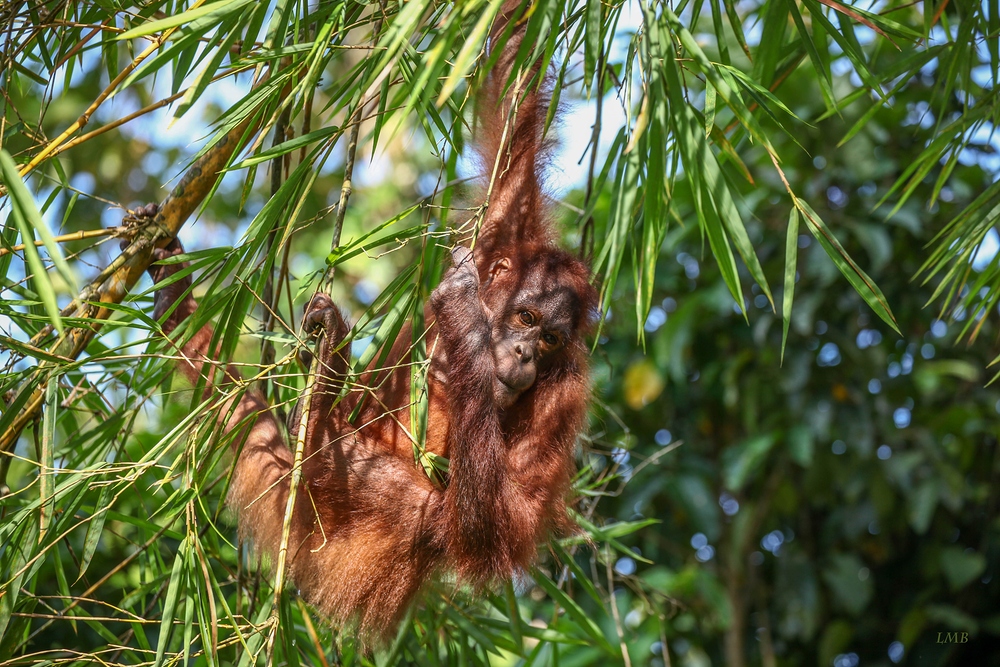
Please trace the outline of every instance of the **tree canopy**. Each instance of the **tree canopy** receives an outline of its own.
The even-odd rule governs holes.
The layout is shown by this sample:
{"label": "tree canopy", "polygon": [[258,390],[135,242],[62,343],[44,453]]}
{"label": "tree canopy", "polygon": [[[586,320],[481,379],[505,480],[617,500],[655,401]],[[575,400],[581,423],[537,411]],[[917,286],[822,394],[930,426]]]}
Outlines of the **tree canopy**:
{"label": "tree canopy", "polygon": [[[223,359],[232,359],[286,413],[306,382],[294,360],[301,308],[320,283],[351,313],[354,368],[376,363],[407,321],[419,330],[427,297],[440,278],[455,231],[475,226],[484,194],[472,151],[474,93],[492,65],[485,44],[502,2],[163,0],[141,3],[43,1],[5,3],[0,61],[0,365],[0,664],[418,664],[885,665],[995,664],[1000,652],[1000,392],[993,386],[1000,279],[1000,138],[997,134],[1000,16],[998,1],[797,0],[545,1],[523,2],[528,35],[516,64],[539,63],[552,89],[550,200],[565,246],[590,261],[603,308],[593,343],[594,402],[589,429],[579,446],[576,515],[582,533],[546,544],[536,567],[481,601],[446,580],[428,590],[392,645],[372,654],[311,610],[240,542],[223,506],[232,460],[213,432],[212,407],[172,374],[172,353],[151,316],[152,286],[144,273],[154,246],[178,234],[187,247],[203,321],[216,324]],[[140,225],[130,212],[149,201],[164,204],[156,225]]]}

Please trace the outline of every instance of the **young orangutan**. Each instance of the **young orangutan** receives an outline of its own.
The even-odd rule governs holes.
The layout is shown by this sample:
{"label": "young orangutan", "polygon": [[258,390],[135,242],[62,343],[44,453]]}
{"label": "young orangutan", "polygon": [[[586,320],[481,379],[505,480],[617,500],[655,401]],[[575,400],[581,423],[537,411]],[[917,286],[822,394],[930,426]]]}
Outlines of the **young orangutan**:
{"label": "young orangutan", "polygon": [[[349,328],[329,297],[317,292],[307,308],[305,324],[319,333],[319,369],[310,405],[302,483],[294,510],[288,560],[291,575],[302,595],[338,624],[356,624],[363,637],[377,641],[392,633],[424,582],[437,573],[449,571],[476,588],[507,579],[533,561],[537,546],[554,529],[567,528],[566,497],[574,465],[574,443],[585,422],[590,386],[583,338],[597,304],[587,266],[555,246],[540,187],[543,124],[549,100],[529,74],[503,94],[524,29],[514,19],[519,3],[507,3],[490,38],[495,45],[505,30],[511,35],[479,99],[479,151],[488,174],[494,171],[491,195],[474,250],[459,246],[452,253],[453,264],[432,294],[427,319],[429,360],[427,450],[451,460],[446,487],[438,488],[415,462],[409,432],[410,377],[401,343],[390,356],[389,371],[372,370],[362,378],[363,390],[348,392],[338,401],[349,362],[338,348]],[[279,547],[293,457],[270,408],[258,393],[250,389],[233,405],[227,428],[243,424],[228,502],[239,514],[240,530],[264,553],[273,555]],[[173,307],[162,328],[168,334],[197,309],[186,278],[157,292],[155,314],[160,319]],[[212,334],[206,326],[180,347],[182,372],[194,382],[202,372]],[[180,264],[152,266],[151,275],[157,283],[180,269]],[[183,252],[176,240],[155,255],[159,260]],[[239,376],[230,366],[217,388],[223,389]],[[363,402],[353,423],[348,417]]]}

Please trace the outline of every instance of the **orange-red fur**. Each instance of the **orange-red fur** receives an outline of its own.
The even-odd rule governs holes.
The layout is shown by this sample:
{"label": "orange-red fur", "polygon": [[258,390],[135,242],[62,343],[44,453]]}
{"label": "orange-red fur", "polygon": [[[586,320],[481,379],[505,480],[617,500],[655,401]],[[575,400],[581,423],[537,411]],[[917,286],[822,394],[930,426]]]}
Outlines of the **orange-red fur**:
{"label": "orange-red fur", "polygon": [[[519,3],[507,3],[491,39],[497,42],[506,26],[511,36],[479,100],[479,143],[487,175],[499,164],[474,256],[482,285],[440,287],[429,313],[428,347],[431,351],[427,449],[451,460],[447,488],[437,488],[414,462],[409,430],[409,370],[405,367],[365,376],[369,391],[348,393],[336,403],[347,361],[335,349],[348,329],[331,303],[317,295],[309,312],[326,331],[317,354],[322,363],[310,407],[302,488],[298,491],[289,546],[290,575],[306,599],[337,623],[356,623],[363,637],[378,641],[393,631],[424,583],[444,570],[477,587],[508,578],[533,560],[537,546],[551,530],[567,526],[565,501],[572,473],[575,438],[583,427],[589,393],[586,351],[581,339],[597,300],[586,267],[572,256],[555,248],[543,206],[539,169],[544,147],[541,129],[548,101],[529,71],[522,81],[520,102],[513,102],[513,92],[503,93],[524,27],[511,20]],[[293,458],[272,413],[260,394],[250,389],[238,400],[228,424],[245,424],[228,502],[239,514],[240,529],[263,553],[274,554],[279,546]],[[493,316],[516,299],[554,285],[567,292],[573,331],[563,347],[540,364],[536,382],[508,406],[498,405],[492,394],[495,363],[488,348]],[[180,298],[187,281],[181,281],[158,294],[157,316],[177,303],[164,328],[169,332],[196,309],[191,297]],[[206,327],[181,347],[183,372],[194,381],[199,376],[212,333]],[[178,265],[153,267],[158,280],[178,269]],[[489,268],[502,258],[510,270],[493,276]],[[389,362],[405,362],[401,343]],[[353,424],[348,417],[361,400],[364,404]],[[512,102],[518,109],[504,134]],[[230,368],[221,386],[239,376]],[[158,256],[180,252],[178,244]]]}

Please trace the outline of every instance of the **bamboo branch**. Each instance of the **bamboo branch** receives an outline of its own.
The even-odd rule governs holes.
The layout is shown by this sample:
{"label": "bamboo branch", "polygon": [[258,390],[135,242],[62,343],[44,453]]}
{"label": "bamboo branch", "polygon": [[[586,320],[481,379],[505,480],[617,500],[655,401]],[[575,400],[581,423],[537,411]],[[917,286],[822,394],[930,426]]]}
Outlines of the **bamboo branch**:
{"label": "bamboo branch", "polygon": [[52,72],[55,72],[71,59],[77,55],[92,38],[101,32],[102,28],[106,27],[107,23],[112,19],[107,19],[100,25],[92,28],[90,32],[82,37],[51,69]]}
{"label": "bamboo branch", "polygon": [[[336,214],[331,245],[332,253],[339,245],[346,213],[346,209],[352,190],[352,179],[361,122],[360,118],[352,126],[347,149],[344,178]],[[328,292],[332,283],[334,271],[332,266],[328,266],[321,283],[321,289]],[[367,100],[361,100],[355,115],[360,117],[362,108]]]}
{"label": "bamboo branch", "polygon": [[[268,271],[262,298],[265,311],[263,317],[262,332],[272,332],[274,328],[280,295],[280,290],[276,292],[274,280],[275,268],[273,262]],[[281,188],[284,171],[284,156],[280,155],[271,160],[271,172],[270,195],[273,199]],[[274,128],[274,135],[272,141],[272,148],[278,146],[284,141],[290,115],[290,108],[286,107],[279,116]],[[273,342],[266,336],[261,339],[261,362],[263,366],[273,365],[275,358],[275,352]],[[277,222],[268,232],[265,245],[265,257],[270,257],[277,233]],[[270,399],[272,387],[270,380],[266,378],[263,389],[264,396]]]}
{"label": "bamboo branch", "polygon": [[[83,230],[53,237],[53,241],[57,243],[62,243],[92,238],[108,236],[118,236],[121,232],[121,228],[117,227],[94,230]],[[24,251],[28,244],[23,243],[7,248],[0,248],[0,258],[8,253]],[[37,240],[32,244],[37,247],[42,247],[45,243],[41,240]]]}
{"label": "bamboo branch", "polygon": [[631,667],[630,655],[624,637],[624,632],[616,600],[614,586],[614,571],[613,569],[614,559],[609,545],[605,550],[606,569],[606,573],[608,581],[609,601],[612,613],[624,666]]}
{"label": "bamboo branch", "polygon": [[281,597],[285,581],[288,546],[290,539],[291,527],[298,487],[301,482],[305,443],[307,432],[306,426],[308,423],[311,410],[311,396],[313,392],[318,364],[318,354],[314,356],[302,396],[302,407],[299,427],[296,438],[289,490],[286,502],[282,532],[275,571],[274,594],[274,603],[266,650],[267,665],[272,665],[274,644],[276,638]]}

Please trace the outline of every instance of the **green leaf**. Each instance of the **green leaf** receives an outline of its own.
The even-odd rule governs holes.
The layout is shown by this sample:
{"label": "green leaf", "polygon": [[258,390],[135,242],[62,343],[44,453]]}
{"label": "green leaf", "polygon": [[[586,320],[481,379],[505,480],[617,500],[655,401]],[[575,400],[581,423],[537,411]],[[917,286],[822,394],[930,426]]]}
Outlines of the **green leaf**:
{"label": "green leaf", "polygon": [[691,33],[681,22],[668,6],[664,5],[663,14],[672,32],[677,36],[681,43],[692,58],[695,65],[705,76],[749,133],[757,142],[773,154],[774,150],[768,137],[740,97],[738,92],[729,86],[719,72],[715,65],[706,56]]}
{"label": "green leaf", "polygon": [[601,304],[605,312],[611,307],[610,296],[613,292],[621,268],[628,237],[634,224],[634,207],[637,196],[641,159],[639,151],[633,151],[627,155],[623,154],[618,159],[619,184],[615,191],[612,217],[608,223],[609,229],[595,265],[595,271],[604,267],[604,282],[602,287]]}
{"label": "green leaf", "polygon": [[836,656],[844,652],[848,647],[854,635],[854,625],[844,620],[837,620],[830,623],[824,630],[819,642],[818,660],[817,665],[832,665]]}
{"label": "green leaf", "polygon": [[759,21],[761,32],[759,42],[754,52],[752,76],[765,85],[770,85],[776,73],[786,39],[786,33],[788,24],[786,3],[779,0],[766,3]]}
{"label": "green leaf", "polygon": [[[392,298],[390,309],[382,321],[369,344],[359,358],[354,367],[355,373],[362,373],[367,369],[380,350],[388,351],[387,344],[391,344],[395,339],[416,301],[416,291],[412,285],[405,286],[400,282],[401,290],[391,294]],[[416,267],[412,267],[399,276],[408,280],[412,277]],[[356,325],[355,330],[359,330]]]}
{"label": "green leaf", "polygon": [[10,580],[4,582],[3,593],[0,597],[0,638],[4,637],[21,590],[22,582],[27,574],[25,566],[34,555],[34,550],[37,543],[37,524],[33,521],[22,522],[13,538],[8,544],[5,555],[9,563],[5,575],[9,572],[14,575]]}
{"label": "green leaf", "polygon": [[830,559],[830,563],[823,573],[823,578],[827,585],[833,599],[846,611],[854,616],[858,616],[864,611],[871,599],[874,591],[872,578],[869,571],[855,554],[833,554]]}
{"label": "green leaf", "polygon": [[[421,18],[432,5],[431,0],[411,0],[402,6],[402,8],[380,38],[380,46],[385,46],[382,55],[370,71],[375,76],[380,76],[388,72],[393,62],[397,59],[417,27]],[[365,89],[374,82],[368,80],[372,76],[368,76],[362,85]]]}
{"label": "green leaf", "polygon": [[743,22],[736,10],[736,0],[723,0],[730,26],[736,38],[738,43],[749,61],[753,62],[753,58],[745,37],[743,30]]}
{"label": "green leaf", "polygon": [[54,451],[56,431],[56,422],[58,403],[59,376],[53,373],[46,382],[45,391],[45,407],[43,415],[43,421],[39,478],[40,509],[39,522],[39,532],[43,539],[49,526],[54,507],[53,490],[53,477],[55,473],[55,462]]}
{"label": "green leaf", "polygon": [[506,583],[504,590],[504,601],[506,604],[506,612],[508,616],[510,633],[514,644],[520,649],[523,645],[523,634],[521,629],[522,621],[518,604],[512,581]]}
{"label": "green leaf", "polygon": [[941,551],[940,561],[941,566],[952,592],[958,592],[981,575],[985,571],[987,563],[984,555],[972,549],[963,549],[959,547],[947,547]]}
{"label": "green leaf", "polygon": [[532,569],[532,576],[536,582],[553,600],[557,604],[566,610],[575,623],[593,639],[599,647],[609,654],[613,655],[617,653],[594,621],[580,606],[544,574],[536,569]]}
{"label": "green leaf", "polygon": [[335,266],[375,248],[391,242],[403,245],[409,240],[420,237],[427,230],[424,223],[396,231],[390,231],[380,234],[376,233],[396,222],[415,210],[418,206],[414,206],[388,221],[371,232],[358,239],[339,246],[333,252],[329,254],[326,261],[329,266]]}
{"label": "green leaf", "polygon": [[789,214],[789,220],[786,232],[784,282],[782,309],[782,318],[783,322],[781,352],[781,362],[783,362],[791,317],[797,269],[798,241],[799,213],[796,208],[792,207]]}
{"label": "green leaf", "polygon": [[621,538],[632,534],[643,529],[643,528],[661,523],[659,519],[651,518],[634,521],[618,521],[602,526],[590,526],[588,529],[595,541],[604,541]]}
{"label": "green leaf", "polygon": [[725,487],[731,491],[740,491],[753,474],[763,465],[776,440],[773,434],[767,434],[753,437],[737,445],[726,448],[722,455],[722,476]]}
{"label": "green leaf", "polygon": [[256,1],[254,0],[220,0],[220,1],[192,9],[182,13],[146,23],[125,32],[117,36],[117,40],[126,40],[144,36],[163,31],[192,22],[199,19],[204,19],[208,22],[201,25],[202,30],[206,30],[213,25],[221,22],[232,13]]}
{"label": "green leaf", "polygon": [[[186,587],[185,583],[187,578],[186,568],[190,546],[189,538],[185,537],[179,546],[175,556],[164,603],[154,667],[162,667],[173,629],[174,616],[183,591]],[[190,605],[190,601],[186,604]]]}
{"label": "green leaf", "polygon": [[603,3],[599,0],[586,0],[586,6],[584,34],[586,38],[584,52],[584,86],[589,99],[595,78],[598,74],[597,70],[600,54],[603,47],[603,15]]}
{"label": "green leaf", "polygon": [[108,515],[113,486],[106,483],[101,488],[98,500],[88,523],[83,552],[80,561],[80,571],[75,583],[83,578],[94,556],[102,534],[105,521]]}
{"label": "green leaf", "polygon": [[11,213],[25,246],[25,259],[32,276],[32,284],[39,295],[53,325],[60,333],[64,330],[54,288],[49,278],[42,261],[34,244],[34,232],[39,233],[52,259],[69,284],[73,284],[70,271],[46,226],[19,174],[16,164],[6,150],[0,150],[0,168],[11,202]]}
{"label": "green leaf", "polygon": [[[183,662],[186,666],[190,661],[190,653],[192,642],[196,601],[196,595],[187,594],[185,598],[184,610],[185,614],[183,625]],[[190,544],[185,553],[185,559],[184,566],[186,583],[193,583],[194,579],[192,574],[194,571],[194,549]],[[197,540],[197,536],[193,536],[191,540]],[[293,625],[290,623],[282,627]],[[195,594],[197,591],[197,586],[195,586]]]}
{"label": "green leaf", "polygon": [[836,97],[832,88],[832,79],[828,60],[820,51],[820,47],[826,49],[826,36],[822,29],[818,30],[815,35],[810,35],[806,27],[801,13],[796,2],[792,0],[786,0],[786,5],[792,17],[801,41],[817,74],[816,80],[819,85],[828,109],[832,107]]}
{"label": "green leaf", "polygon": [[[878,112],[884,108],[882,102],[875,102],[871,106],[855,123],[838,143],[836,147],[840,148],[845,144],[864,128]],[[901,77],[894,87],[887,93],[886,97],[891,97],[909,83],[909,80]]]}
{"label": "green leaf", "polygon": [[580,585],[595,603],[603,607],[604,601],[602,600],[589,576],[583,570],[572,555],[564,550],[554,539],[550,544],[553,550],[561,563],[568,567],[575,576],[575,583]]}
{"label": "green leaf", "polygon": [[[661,33],[655,20],[648,23],[649,37],[641,43],[640,54],[644,68],[649,73],[641,110],[625,153],[629,153],[638,141],[641,154],[645,159],[642,241],[634,250],[635,256],[636,309],[639,338],[645,344],[645,330],[643,324],[648,316],[655,287],[656,268],[667,230],[670,210],[672,174],[676,173],[677,155],[673,156],[673,167],[668,175],[665,152],[662,148],[670,132],[668,100],[659,63]],[[638,139],[648,124],[648,132],[642,142]]]}
{"label": "green leaf", "polygon": [[796,463],[805,468],[811,467],[813,461],[815,445],[815,440],[814,435],[808,426],[799,424],[791,428],[788,433],[786,439],[790,456]]}
{"label": "green leaf", "polygon": [[[455,60],[452,64],[448,75],[438,96],[437,105],[440,108],[456,89],[460,80],[465,77],[475,56],[479,53],[485,42],[486,36],[504,0],[490,0],[488,7],[482,11],[476,24],[471,32],[465,39],[461,49]],[[523,83],[527,84],[526,77]]]}
{"label": "green leaf", "polygon": [[[203,67],[176,106],[173,116],[173,122],[182,117],[198,100],[212,82],[215,75],[221,66],[224,58],[230,57],[231,48],[240,35],[239,30],[228,30],[221,41],[216,45],[212,56]],[[223,30],[229,26],[224,25],[219,30]],[[227,24],[232,22],[227,20]]]}
{"label": "green leaf", "polygon": [[[446,616],[454,622],[464,633],[470,637],[480,646],[490,653],[497,655],[502,655],[495,642],[497,640],[502,641],[501,635],[487,635],[485,631],[472,622],[452,606],[448,605],[443,608]],[[503,643],[509,644],[509,640]]]}
{"label": "green leaf", "polygon": [[909,494],[908,503],[908,516],[910,525],[917,534],[922,535],[927,532],[940,499],[940,484],[937,478],[931,478],[922,483]]}
{"label": "green leaf", "polygon": [[[709,240],[710,246],[722,273],[723,280],[742,312],[746,316],[744,299],[735,259],[726,234],[726,225],[720,217],[720,212],[713,197],[716,193],[723,198],[729,189],[724,186],[718,187],[721,177],[715,157],[705,139],[702,127],[690,106],[683,98],[679,68],[679,64],[672,56],[665,59],[666,86],[673,109],[672,120],[686,174],[691,181],[696,203],[695,210],[700,224]],[[715,190],[707,184],[707,179],[717,186]]]}
{"label": "green leaf", "polygon": [[898,333],[900,332],[894,316],[889,307],[887,299],[875,283],[848,254],[817,213],[803,199],[796,197],[794,203],[804,218],[810,231],[817,240],[840,271],[848,280],[862,298],[882,320]]}
{"label": "green leaf", "polygon": [[329,126],[291,139],[253,155],[229,167],[226,171],[235,171],[268,161],[276,157],[288,154],[298,149],[341,132],[340,128],[336,126]]}

